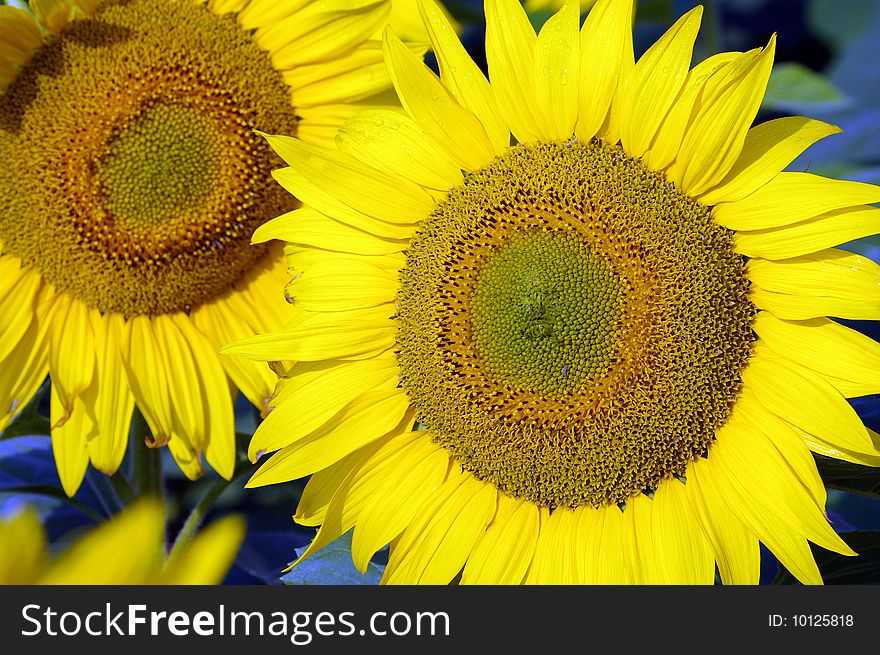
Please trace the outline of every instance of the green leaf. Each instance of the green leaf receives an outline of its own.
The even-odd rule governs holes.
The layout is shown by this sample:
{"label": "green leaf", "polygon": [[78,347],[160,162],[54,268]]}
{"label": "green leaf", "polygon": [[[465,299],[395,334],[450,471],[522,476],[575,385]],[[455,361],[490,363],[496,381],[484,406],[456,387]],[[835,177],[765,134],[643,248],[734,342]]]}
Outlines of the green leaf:
{"label": "green leaf", "polygon": [[[840,534],[845,542],[858,553],[857,557],[845,556],[825,550],[811,543],[810,545],[825,584],[880,584],[880,531],[853,531]],[[796,580],[784,567],[780,567],[780,572],[775,581],[776,584],[797,584]]]}
{"label": "green leaf", "polygon": [[763,102],[762,108],[772,110],[797,111],[804,107],[829,106],[844,106],[846,99],[835,86],[820,74],[797,62],[785,62],[775,66],[771,74]]}
{"label": "green leaf", "polygon": [[[300,563],[292,570],[281,577],[281,581],[289,585],[378,585],[384,568],[372,562],[368,566],[366,573],[362,574],[355,568],[352,561],[351,548],[352,531],[349,532]],[[297,557],[301,556],[305,549],[296,549]]]}
{"label": "green leaf", "polygon": [[820,455],[814,455],[820,475],[827,487],[875,498],[880,498],[880,468],[870,467],[838,460]]}
{"label": "green leaf", "polygon": [[49,384],[45,383],[35,395],[31,401],[25,406],[13,421],[0,435],[0,439],[4,439],[28,435],[50,435],[51,429],[49,418],[39,413],[38,409],[42,398],[48,390]]}

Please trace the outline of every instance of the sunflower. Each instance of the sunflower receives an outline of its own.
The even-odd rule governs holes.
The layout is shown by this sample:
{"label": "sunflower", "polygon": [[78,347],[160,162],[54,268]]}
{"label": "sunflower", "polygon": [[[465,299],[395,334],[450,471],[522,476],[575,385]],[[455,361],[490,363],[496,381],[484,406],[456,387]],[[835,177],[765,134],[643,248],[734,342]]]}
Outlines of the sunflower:
{"label": "sunflower", "polygon": [[276,381],[267,365],[216,355],[221,343],[282,327],[289,307],[279,292],[287,278],[280,244],[249,244],[255,226],[300,204],[275,185],[268,173],[280,163],[255,128],[289,133],[312,145],[329,145],[342,120],[360,108],[387,105],[390,86],[378,37],[390,11],[389,0],[341,0],[331,3],[265,0],[118,0],[32,1],[32,12],[0,5],[0,200],[0,431],[28,403],[49,373],[53,448],[65,492],[75,494],[89,462],[108,475],[117,470],[124,455],[134,408],[140,409],[150,429],[149,446],[167,445],[183,472],[193,480],[203,474],[202,455],[222,477],[231,477],[235,459],[233,399],[239,389],[262,413]]}
{"label": "sunflower", "polygon": [[130,506],[118,515],[82,536],[56,556],[50,556],[44,528],[35,512],[28,509],[0,522],[0,585],[41,584],[60,585],[123,584],[219,584],[229,569],[245,534],[245,522],[238,516],[230,515],[211,524],[171,558],[166,558],[164,550],[164,513],[161,501],[145,498]]}
{"label": "sunflower", "polygon": [[880,187],[782,170],[812,143],[840,129],[801,117],[778,118],[752,127],[770,74],[776,38],[761,49],[718,54],[690,68],[702,8],[685,14],[635,62],[629,1],[601,0],[579,28],[577,5],[567,4],[536,35],[517,0],[486,0],[488,81],[471,60],[434,4],[420,5],[442,75],[437,77],[385,30],[385,59],[406,114],[370,110],[352,117],[341,129],[334,152],[279,135],[267,139],[290,166],[274,172],[277,180],[306,206],[268,224],[287,240],[295,316],[286,329],[244,341],[227,350],[256,359],[291,360],[249,448],[252,459],[275,450],[249,481],[252,487],[310,476],[294,519],[320,528],[304,558],[351,529],[353,560],[362,571],[377,550],[391,544],[384,583],[713,583],[716,566],[724,583],[758,583],[761,542],[803,583],[822,582],[808,542],[845,555],[855,555],[825,517],[826,492],[810,451],[853,462],[879,465],[878,436],[866,428],[845,398],[880,392],[880,344],[830,318],[880,320],[880,265],[832,246],[878,232]]}

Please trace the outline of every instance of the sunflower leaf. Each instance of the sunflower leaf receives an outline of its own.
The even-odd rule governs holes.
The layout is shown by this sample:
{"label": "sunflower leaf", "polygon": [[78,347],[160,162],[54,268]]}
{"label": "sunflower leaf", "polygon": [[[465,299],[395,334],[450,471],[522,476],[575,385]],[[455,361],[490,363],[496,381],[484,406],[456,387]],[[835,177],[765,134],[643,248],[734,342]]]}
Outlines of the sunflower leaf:
{"label": "sunflower leaf", "polygon": [[4,439],[28,435],[49,435],[51,431],[50,419],[39,412],[40,402],[48,389],[48,384],[44,384],[34,397],[21,411],[7,428],[0,433],[0,439]]}
{"label": "sunflower leaf", "polygon": [[805,107],[824,106],[842,106],[846,104],[846,99],[836,87],[822,75],[797,62],[785,62],[775,66],[769,80],[764,98],[762,108],[766,110],[797,111]]}
{"label": "sunflower leaf", "polygon": [[819,455],[815,455],[818,470],[821,477],[827,487],[880,499],[880,468],[851,463]]}
{"label": "sunflower leaf", "polygon": [[[355,567],[352,561],[351,548],[352,533],[350,531],[302,562],[292,570],[281,577],[281,581],[289,585],[377,585],[385,568],[371,561],[365,574],[361,574]],[[295,550],[297,556],[301,556],[306,547]]]}

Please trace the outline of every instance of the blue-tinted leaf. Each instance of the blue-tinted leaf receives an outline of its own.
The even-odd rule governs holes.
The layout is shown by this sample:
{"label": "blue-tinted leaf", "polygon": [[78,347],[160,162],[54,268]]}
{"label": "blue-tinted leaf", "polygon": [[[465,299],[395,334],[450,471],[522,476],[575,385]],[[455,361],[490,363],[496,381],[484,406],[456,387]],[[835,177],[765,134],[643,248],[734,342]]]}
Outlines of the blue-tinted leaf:
{"label": "blue-tinted leaf", "polygon": [[[373,562],[369,564],[366,573],[362,575],[353,565],[351,553],[351,531],[305,560],[291,571],[283,575],[280,579],[286,584],[295,585],[374,585],[378,584],[384,568]],[[296,550],[297,556],[301,556],[305,548]]]}
{"label": "blue-tinted leaf", "polygon": [[846,103],[846,99],[834,85],[820,74],[797,62],[785,62],[775,66],[771,74],[762,105],[763,109],[783,111],[808,111],[816,106],[829,107],[843,107]]}

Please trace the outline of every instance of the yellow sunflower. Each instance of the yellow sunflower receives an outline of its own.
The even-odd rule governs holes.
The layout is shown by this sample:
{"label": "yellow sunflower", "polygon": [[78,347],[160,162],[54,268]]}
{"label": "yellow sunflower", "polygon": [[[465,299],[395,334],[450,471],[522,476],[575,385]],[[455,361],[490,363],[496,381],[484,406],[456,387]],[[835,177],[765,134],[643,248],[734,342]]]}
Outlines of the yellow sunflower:
{"label": "yellow sunflower", "polygon": [[803,583],[822,582],[808,543],[853,556],[824,516],[826,493],[810,451],[871,466],[880,463],[876,435],[866,428],[845,398],[880,392],[880,344],[826,317],[880,320],[880,265],[832,246],[878,232],[880,187],[782,170],[803,150],[839,128],[796,116],[752,126],[771,72],[775,41],[749,52],[722,52],[690,68],[702,8],[684,14],[636,63],[633,56],[630,1],[600,0],[579,29],[577,6],[569,3],[535,34],[517,0],[486,0],[488,82],[430,0],[421,9],[442,74],[438,78],[386,31],[386,62],[406,113],[368,110],[343,125],[333,152],[277,135],[267,139],[290,166],[275,172],[276,179],[306,205],[266,228],[287,238],[295,318],[284,330],[246,340],[228,350],[257,359],[294,361],[278,384],[270,412],[251,442],[250,457],[275,450],[248,483],[251,487],[311,476],[294,518],[319,530],[304,558],[351,529],[354,564],[363,569],[377,550],[391,543],[385,583],[579,583],[713,583],[716,565],[724,583],[757,583],[760,541]]}
{"label": "yellow sunflower", "polygon": [[171,558],[166,558],[164,549],[165,529],[163,506],[157,499],[143,499],[78,539],[55,557],[49,555],[45,532],[35,512],[27,510],[0,522],[0,585],[41,584],[59,585],[124,584],[134,585],[153,584],[217,584],[221,582],[233,562],[245,534],[244,520],[237,516],[228,516],[211,524]]}
{"label": "yellow sunflower", "polygon": [[249,244],[255,226],[300,204],[275,185],[268,173],[280,163],[255,129],[289,133],[312,145],[329,145],[342,120],[363,107],[387,106],[390,87],[378,35],[390,12],[389,0],[336,0],[331,3],[304,3],[297,0],[106,0],[32,0],[32,12],[0,5],[0,280],[0,430],[4,429],[50,374],[53,449],[64,489],[71,496],[79,487],[88,463],[111,475],[124,457],[134,406],[141,411],[152,433],[151,446],[167,445],[184,473],[193,480],[203,474],[202,454],[220,475],[230,478],[234,463],[233,398],[238,389],[264,413],[276,379],[267,365],[216,355],[221,343],[282,327],[288,306],[278,291],[286,280],[283,254],[278,244]]}

